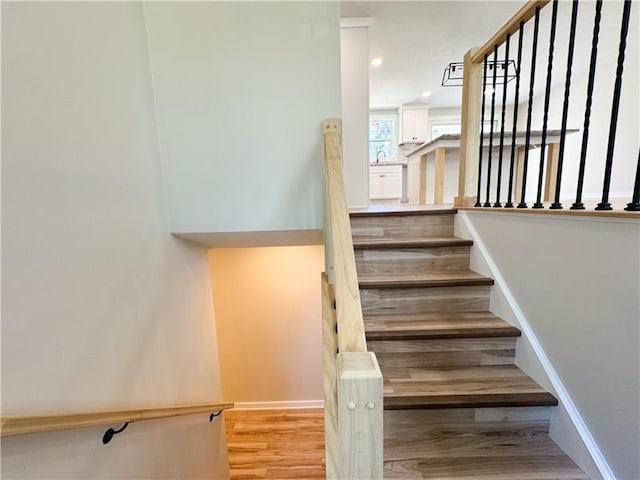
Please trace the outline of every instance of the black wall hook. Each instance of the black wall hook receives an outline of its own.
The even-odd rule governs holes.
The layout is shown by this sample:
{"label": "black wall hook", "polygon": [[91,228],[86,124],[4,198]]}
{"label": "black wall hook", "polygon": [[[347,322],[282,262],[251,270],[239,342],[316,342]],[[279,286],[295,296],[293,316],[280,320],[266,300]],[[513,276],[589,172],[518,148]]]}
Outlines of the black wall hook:
{"label": "black wall hook", "polygon": [[102,440],[103,444],[107,444],[112,440],[113,436],[124,431],[130,422],[126,422],[120,429],[116,430],[112,429],[114,428],[109,428],[105,433]]}
{"label": "black wall hook", "polygon": [[218,416],[222,413],[222,410],[215,413],[211,413],[209,419],[210,422],[213,421],[214,418]]}

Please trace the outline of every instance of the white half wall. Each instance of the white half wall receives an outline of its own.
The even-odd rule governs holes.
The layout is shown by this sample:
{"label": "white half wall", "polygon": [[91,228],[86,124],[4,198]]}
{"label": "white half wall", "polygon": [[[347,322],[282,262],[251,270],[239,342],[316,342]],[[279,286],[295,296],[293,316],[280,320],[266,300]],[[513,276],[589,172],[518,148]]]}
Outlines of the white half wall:
{"label": "white half wall", "polygon": [[369,205],[369,160],[368,156],[369,134],[369,32],[368,27],[341,27],[340,33],[341,74],[342,92],[342,132],[344,177],[347,200],[349,207],[363,207]]}
{"label": "white half wall", "polygon": [[258,232],[265,231],[323,229],[324,170],[321,122],[327,117],[340,117],[340,83],[338,2],[146,2],[144,6],[160,140],[172,229],[174,233]]}
{"label": "white half wall", "polygon": [[[523,315],[607,464],[618,480],[632,480],[640,478],[640,322],[640,221],[542,215],[525,215],[466,211],[461,213],[477,233],[496,268],[501,274]],[[552,417],[551,436],[588,472],[591,464],[583,446],[577,444],[575,433],[565,410],[561,409]],[[547,388],[552,388],[546,374],[536,362],[535,353],[527,341],[519,341],[516,362],[524,370]],[[492,293],[491,309],[512,323],[519,324],[502,297]],[[486,274],[476,251],[472,256],[472,268]],[[456,235],[464,236],[463,228],[457,222]]]}
{"label": "white half wall", "polygon": [[[162,182],[144,21],[141,3],[19,2],[2,4],[2,416],[16,416],[96,411],[215,402],[221,398],[216,338],[206,250],[171,236]],[[206,415],[134,423],[105,447],[101,438],[107,427],[2,438],[2,478],[228,478],[223,422],[219,419],[211,424]]]}

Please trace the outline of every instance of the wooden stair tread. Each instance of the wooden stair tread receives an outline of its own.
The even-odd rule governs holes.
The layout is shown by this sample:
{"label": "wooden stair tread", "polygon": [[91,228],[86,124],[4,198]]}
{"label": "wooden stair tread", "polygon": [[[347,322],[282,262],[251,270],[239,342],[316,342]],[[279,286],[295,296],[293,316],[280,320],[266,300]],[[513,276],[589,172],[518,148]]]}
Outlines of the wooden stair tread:
{"label": "wooden stair tread", "polygon": [[469,246],[473,245],[473,241],[454,237],[407,238],[381,237],[375,237],[353,236],[353,245],[355,249],[392,248],[415,248]]}
{"label": "wooden stair tread", "polygon": [[370,217],[393,216],[431,215],[456,214],[458,209],[443,207],[434,207],[418,206],[414,208],[402,207],[404,208],[386,207],[379,206],[381,207],[370,207],[363,209],[353,209],[349,211],[349,217]]}
{"label": "wooden stair tread", "polygon": [[385,409],[479,407],[504,406],[532,406],[557,405],[557,400],[517,367],[513,365],[488,365],[490,366],[422,368],[383,368]]}
{"label": "wooden stair tread", "polygon": [[461,338],[502,337],[513,337],[520,336],[521,332],[515,327],[489,312],[438,312],[438,313],[403,315],[368,315],[364,320],[367,340],[433,339]]}
{"label": "wooden stair tread", "polygon": [[374,274],[363,274],[358,276],[360,288],[394,288],[417,287],[435,287],[458,286],[485,285],[493,285],[493,279],[486,277],[472,271],[467,270],[465,271],[416,273]]}

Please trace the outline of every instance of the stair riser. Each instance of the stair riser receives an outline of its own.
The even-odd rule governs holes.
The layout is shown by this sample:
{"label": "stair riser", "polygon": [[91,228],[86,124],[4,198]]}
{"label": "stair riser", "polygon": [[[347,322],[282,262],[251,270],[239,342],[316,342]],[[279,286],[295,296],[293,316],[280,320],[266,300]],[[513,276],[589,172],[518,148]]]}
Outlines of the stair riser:
{"label": "stair riser", "polygon": [[358,275],[369,274],[424,273],[442,271],[461,271],[469,269],[470,247],[460,246],[454,247],[411,248],[401,249],[371,249],[355,250],[355,256]]}
{"label": "stair riser", "polygon": [[387,314],[418,314],[434,312],[473,312],[489,310],[489,286],[465,286],[461,287],[410,288],[392,289],[360,288],[360,293],[363,313],[372,315]]}
{"label": "stair riser", "polygon": [[453,237],[453,215],[449,214],[435,215],[384,216],[374,217],[351,217],[351,228],[353,236],[395,238],[403,239],[408,238]]}
{"label": "stair riser", "polygon": [[444,429],[487,433],[496,432],[515,433],[526,428],[526,432],[542,434],[548,433],[551,407],[540,407],[469,408],[458,408],[431,410],[386,410],[384,416],[384,439],[399,438],[415,439],[432,435],[435,431]]}
{"label": "stair riser", "polygon": [[423,368],[453,366],[499,365],[510,364],[514,361],[516,338],[478,338],[476,339],[424,340],[397,340],[367,341],[368,350],[375,352],[379,363],[381,367],[392,367]]}

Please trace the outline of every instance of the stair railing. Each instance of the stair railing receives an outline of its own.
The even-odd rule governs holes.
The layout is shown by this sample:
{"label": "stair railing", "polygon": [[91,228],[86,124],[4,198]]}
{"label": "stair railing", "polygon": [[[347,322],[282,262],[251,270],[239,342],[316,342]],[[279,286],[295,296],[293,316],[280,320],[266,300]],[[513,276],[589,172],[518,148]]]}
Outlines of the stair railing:
{"label": "stair railing", "polygon": [[325,433],[327,479],[358,480],[383,478],[383,407],[382,376],[374,353],[367,351],[357,275],[343,178],[341,136],[341,122],[338,118],[323,121],[323,135],[326,178],[325,223],[325,255],[326,271],[322,275],[322,288]]}
{"label": "stair railing", "polygon": [[234,408],[234,403],[212,403],[210,404],[199,404],[150,408],[142,409],[56,414],[25,416],[9,416],[1,418],[1,436],[4,437],[27,434],[61,431],[100,426],[124,424],[120,429],[109,428],[105,432],[102,440],[103,444],[109,443],[116,434],[123,432],[129,423],[150,420],[181,416],[201,414],[207,413],[210,423],[216,417],[220,415],[222,411]]}
{"label": "stair railing", "polygon": [[[570,210],[584,210],[583,195],[586,169],[591,172],[591,178],[602,183],[601,196],[595,210],[606,211],[614,209],[610,199],[619,109],[622,101],[624,63],[633,1],[627,0],[603,14],[603,1],[587,2],[572,1],[568,30],[557,29],[559,0],[529,0],[495,35],[480,48],[471,48],[464,57],[462,119],[458,195],[454,202],[457,207],[527,208],[539,209],[562,210],[561,185],[563,181],[575,194],[568,206]],[[578,10],[592,29],[586,99],[578,97],[571,91]],[[616,51],[600,52],[600,56],[618,57],[615,78],[611,84],[596,85],[602,77],[596,78],[599,37],[606,19],[608,30],[620,32]],[[634,179],[631,193],[624,192],[627,211],[640,212],[640,154],[636,161],[637,146],[627,144],[616,158],[629,158],[629,165],[618,166],[618,178]],[[549,115],[554,60],[567,60],[560,79],[564,84],[563,93],[553,100],[562,104],[562,110],[559,145],[547,145],[547,134],[551,135]],[[595,98],[607,101],[613,91],[609,110],[606,154],[601,158],[594,153],[588,136],[602,133],[593,131],[592,104]],[[581,150],[573,152],[565,148],[570,104],[584,105]],[[538,163],[530,154],[535,147],[532,137],[532,116],[543,119]],[[534,105],[535,82],[544,88],[542,105]],[[520,143],[516,141],[516,126],[526,119],[526,134]],[[566,162],[572,160],[577,171],[577,177],[569,178]],[[518,104],[526,101],[526,118],[518,118]],[[506,105],[513,100],[513,117],[505,119]],[[551,14],[543,18],[540,11],[550,3]],[[542,23],[548,19],[549,23],[544,35],[540,34]],[[544,84],[537,80],[536,66],[544,79]],[[631,83],[625,88],[631,93],[638,86]],[[525,51],[530,51],[530,58],[522,58],[523,44]],[[508,89],[507,84],[511,78],[515,80]],[[490,120],[488,133],[484,124]]]}

